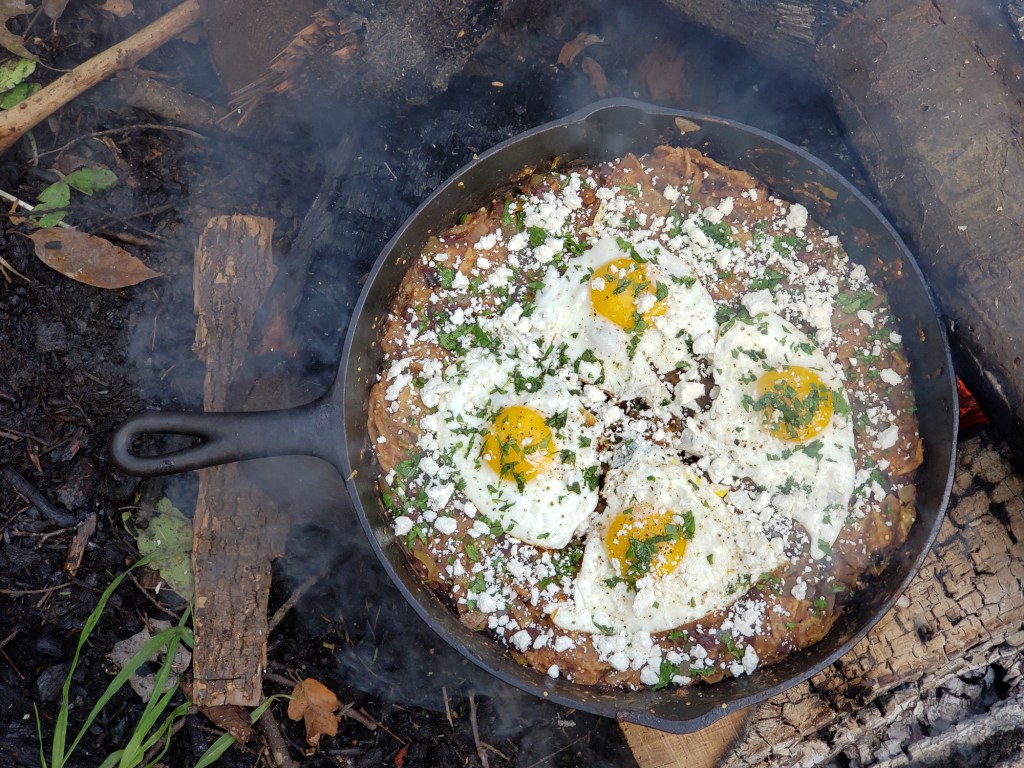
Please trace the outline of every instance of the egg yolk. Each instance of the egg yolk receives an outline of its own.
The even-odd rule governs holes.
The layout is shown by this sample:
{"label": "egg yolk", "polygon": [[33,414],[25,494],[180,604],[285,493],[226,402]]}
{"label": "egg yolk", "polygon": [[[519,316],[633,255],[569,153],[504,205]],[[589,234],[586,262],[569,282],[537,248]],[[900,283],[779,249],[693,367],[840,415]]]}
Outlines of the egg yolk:
{"label": "egg yolk", "polygon": [[[590,286],[591,301],[596,312],[627,331],[632,331],[637,325],[638,317],[649,324],[653,317],[664,314],[667,309],[666,301],[660,299],[655,301],[651,307],[642,313],[638,311],[638,299],[647,294],[655,298],[657,294],[648,277],[646,268],[629,257],[624,257],[607,262],[596,270],[591,277]],[[603,286],[599,289],[594,287],[595,282]]]}
{"label": "egg yolk", "polygon": [[484,439],[482,453],[484,460],[502,479],[515,481],[519,486],[532,479],[543,471],[556,450],[551,429],[541,414],[526,406],[514,405],[502,409],[495,417]]}
{"label": "egg yolk", "polygon": [[607,552],[622,578],[632,583],[645,576],[663,577],[676,569],[684,556],[688,539],[692,538],[694,523],[692,513],[683,516],[683,522],[679,524],[677,515],[671,510],[656,510],[634,506],[628,508],[613,518],[606,535],[605,543]]}
{"label": "egg yolk", "polygon": [[831,421],[834,409],[832,391],[815,372],[801,366],[786,366],[779,370],[766,371],[757,381],[759,398],[754,404],[756,410],[762,410],[765,428],[780,439],[795,442],[804,442],[818,435]]}

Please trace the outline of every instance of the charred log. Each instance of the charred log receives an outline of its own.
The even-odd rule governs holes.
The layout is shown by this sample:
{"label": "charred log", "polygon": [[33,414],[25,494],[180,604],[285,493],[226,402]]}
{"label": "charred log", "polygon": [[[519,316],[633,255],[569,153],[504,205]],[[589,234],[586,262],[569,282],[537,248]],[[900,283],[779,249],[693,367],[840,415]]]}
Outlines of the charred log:
{"label": "charred log", "polygon": [[938,296],[969,367],[971,389],[1019,427],[1024,421],[1024,370],[1020,345],[1024,337],[1024,265],[1018,255],[1024,223],[1024,148],[1019,140],[1022,130],[1020,73],[1024,70],[1024,53],[999,10],[963,0],[909,3],[904,0],[872,0],[838,25],[820,44],[818,59],[836,104],[856,148],[894,223],[907,239]]}

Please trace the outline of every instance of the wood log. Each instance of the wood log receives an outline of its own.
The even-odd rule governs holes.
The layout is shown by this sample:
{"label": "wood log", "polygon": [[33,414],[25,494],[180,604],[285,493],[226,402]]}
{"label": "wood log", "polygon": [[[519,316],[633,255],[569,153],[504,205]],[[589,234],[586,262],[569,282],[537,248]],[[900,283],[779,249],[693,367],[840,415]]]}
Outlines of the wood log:
{"label": "wood log", "polygon": [[818,41],[834,27],[836,22],[860,6],[866,0],[661,0],[664,4],[678,11],[685,17],[749,48],[783,66],[814,73],[814,51]]}
{"label": "wood log", "polygon": [[1007,448],[981,435],[960,447],[950,510],[931,555],[896,607],[845,657],[806,682],[759,706],[747,733],[723,764],[727,768],[751,766],[802,767],[830,764],[842,752],[846,763],[866,765],[912,748],[924,703],[937,701],[936,693],[955,684],[958,677],[996,664],[1006,671],[1001,686],[1024,693],[1024,474],[1005,459]]}
{"label": "wood log", "polygon": [[117,72],[130,68],[143,58],[196,23],[200,19],[201,12],[198,0],[185,0],[176,7],[124,41],[91,58],[8,110],[0,111],[0,155],[15,144],[24,134],[70,101]]}
{"label": "wood log", "polygon": [[449,80],[488,37],[512,0],[450,0],[440,3],[425,3],[420,0],[393,0],[385,4],[372,0],[257,0],[206,0],[205,26],[210,40],[211,58],[241,120],[246,120],[266,95],[284,93],[310,102],[315,108],[304,116],[309,119],[321,118],[337,122],[337,113],[322,108],[326,104],[340,101],[347,109],[356,104],[371,105],[411,102],[420,103],[446,88]]}
{"label": "wood log", "polygon": [[[194,614],[195,637],[193,702],[202,707],[226,705],[255,706],[262,700],[262,672],[266,661],[267,610],[272,560],[283,548],[276,533],[275,507],[264,493],[244,477],[237,464],[200,470],[197,506],[194,521],[193,568],[195,587]],[[229,216],[210,219],[196,249],[194,287],[197,318],[195,352],[206,363],[204,406],[209,412],[226,410],[231,379],[245,360],[253,318],[273,280],[272,220],[248,216]]]}
{"label": "wood log", "polygon": [[907,240],[937,294],[969,366],[971,387],[986,406],[995,407],[1020,446],[1024,414],[1024,369],[1021,350],[1024,338],[1024,262],[1018,256],[1024,225],[1024,145],[1018,140],[1024,128],[1022,74],[1024,70],[1024,52],[999,9],[965,0],[871,0],[840,23],[818,46],[818,59],[836,106],[870,177],[895,224]]}

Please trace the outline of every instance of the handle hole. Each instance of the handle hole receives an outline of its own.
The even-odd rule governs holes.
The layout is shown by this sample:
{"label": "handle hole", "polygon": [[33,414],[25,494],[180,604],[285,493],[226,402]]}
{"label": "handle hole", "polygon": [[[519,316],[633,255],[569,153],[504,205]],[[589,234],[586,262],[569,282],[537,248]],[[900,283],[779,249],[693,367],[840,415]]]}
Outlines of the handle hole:
{"label": "handle hole", "polygon": [[202,439],[197,436],[172,433],[148,432],[135,436],[129,448],[133,456],[140,458],[156,458],[171,455],[187,449],[193,448],[201,444]]}

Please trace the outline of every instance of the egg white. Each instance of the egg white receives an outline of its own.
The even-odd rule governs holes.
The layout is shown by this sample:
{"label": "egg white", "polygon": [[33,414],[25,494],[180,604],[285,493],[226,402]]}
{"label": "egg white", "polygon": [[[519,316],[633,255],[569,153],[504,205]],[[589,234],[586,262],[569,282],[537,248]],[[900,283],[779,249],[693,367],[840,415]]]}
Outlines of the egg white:
{"label": "egg white", "polygon": [[[631,255],[615,238],[604,238],[582,253],[571,258],[562,274],[550,268],[538,293],[532,319],[535,329],[557,345],[565,344],[567,354],[583,380],[601,387],[616,401],[639,399],[654,407],[672,402],[673,394],[658,375],[679,369],[683,379],[697,380],[700,372],[696,357],[711,350],[716,336],[715,307],[710,296],[685,262],[654,241],[645,241],[634,246],[636,255],[645,260],[647,276],[652,285],[660,283],[667,289],[666,313],[653,317],[631,356],[629,352],[630,333],[594,310],[590,293],[591,275],[605,263]],[[587,362],[583,359],[590,352],[598,362]]]}
{"label": "egg white", "polygon": [[[592,419],[559,375],[546,375],[536,391],[515,391],[515,371],[518,366],[520,376],[536,377],[543,374],[543,368],[525,361],[479,355],[465,363],[449,377],[449,388],[438,408],[439,424],[437,438],[441,454],[447,457],[461,482],[464,494],[479,512],[500,523],[513,536],[525,542],[547,548],[560,549],[569,542],[575,530],[596,508],[598,493],[593,482],[588,486],[585,470],[597,467],[598,431],[586,422]],[[527,406],[547,419],[565,413],[565,425],[552,429],[556,452],[545,471],[526,481],[522,490],[510,479],[501,477],[481,456],[481,449],[495,414],[511,405]],[[561,450],[571,451],[575,457],[562,459]]]}
{"label": "egg white", "polygon": [[744,397],[758,398],[756,379],[767,370],[799,365],[815,372],[823,383],[846,399],[841,370],[827,359],[808,336],[778,315],[763,313],[747,321],[736,319],[724,328],[714,351],[713,378],[719,390],[710,409],[699,420],[694,449],[709,459],[702,464],[710,475],[728,483],[730,478],[749,478],[753,483],[771,493],[771,506],[779,516],[799,523],[807,533],[807,546],[815,558],[821,558],[835,541],[844,523],[855,484],[855,448],[853,426],[849,413],[834,412],[830,422],[819,434],[804,442],[782,440],[763,426],[762,414],[744,406]]}
{"label": "egg white", "polygon": [[[709,484],[691,471],[673,451],[655,445],[637,452],[625,466],[607,472],[603,493],[608,505],[591,527],[579,573],[576,577],[569,600],[561,604],[551,619],[560,628],[595,633],[620,632],[656,632],[669,630],[729,606],[743,591],[740,586],[755,581],[761,573],[773,570],[783,561],[783,555],[754,525],[728,507]],[[694,516],[694,532],[677,567],[664,576],[646,576],[638,581],[635,590],[615,577],[619,576],[618,566],[610,557],[605,543],[609,527],[616,516],[629,507],[641,503],[659,511],[668,509],[681,516],[689,510]]]}

